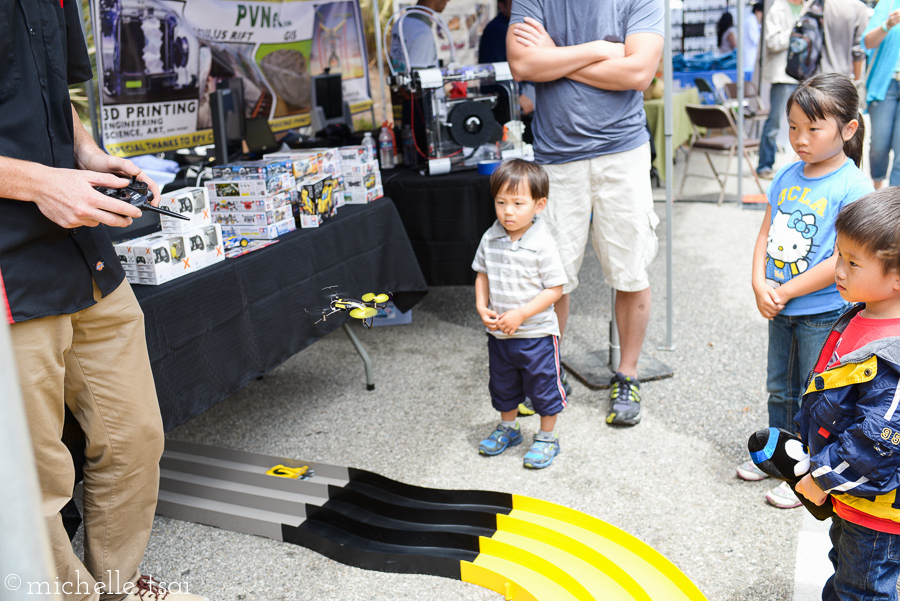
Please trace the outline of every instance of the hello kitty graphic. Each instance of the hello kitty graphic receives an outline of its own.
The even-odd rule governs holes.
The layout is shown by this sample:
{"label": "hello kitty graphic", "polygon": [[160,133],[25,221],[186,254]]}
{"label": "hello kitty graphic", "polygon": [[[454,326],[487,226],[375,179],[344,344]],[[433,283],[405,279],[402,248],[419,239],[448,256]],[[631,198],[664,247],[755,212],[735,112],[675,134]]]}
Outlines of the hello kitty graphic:
{"label": "hello kitty graphic", "polygon": [[815,214],[802,214],[799,210],[788,213],[778,210],[769,229],[766,252],[766,280],[772,287],[777,287],[804,272],[809,266],[809,254],[816,245],[812,242],[819,228],[815,224]]}

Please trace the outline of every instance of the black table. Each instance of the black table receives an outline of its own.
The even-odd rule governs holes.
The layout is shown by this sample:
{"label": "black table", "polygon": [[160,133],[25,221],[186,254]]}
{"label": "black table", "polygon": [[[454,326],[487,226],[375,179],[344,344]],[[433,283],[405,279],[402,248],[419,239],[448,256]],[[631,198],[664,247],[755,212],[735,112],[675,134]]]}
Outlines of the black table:
{"label": "black table", "polygon": [[304,309],[319,310],[328,305],[323,288],[337,285],[341,291],[357,296],[368,292],[393,292],[395,306],[406,312],[426,294],[427,287],[394,204],[387,197],[366,205],[347,205],[318,229],[299,230],[282,236],[277,243],[160,286],[132,286],[145,314],[148,349],[166,431],[205,411],[340,326],[349,318],[340,313],[315,327]]}
{"label": "black table", "polygon": [[382,172],[385,194],[393,199],[428,285],[474,285],[475,273],[471,267],[480,239],[497,218],[490,193],[489,176],[480,175],[474,170],[435,176],[424,176],[411,169],[396,169]]}

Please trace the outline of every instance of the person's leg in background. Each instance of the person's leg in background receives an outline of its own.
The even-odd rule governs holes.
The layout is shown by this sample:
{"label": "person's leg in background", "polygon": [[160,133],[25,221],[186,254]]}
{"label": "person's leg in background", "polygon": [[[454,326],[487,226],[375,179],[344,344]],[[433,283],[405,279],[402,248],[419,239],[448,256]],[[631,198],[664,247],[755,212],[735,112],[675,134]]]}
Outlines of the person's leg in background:
{"label": "person's leg in background", "polygon": [[[884,184],[890,160],[890,152],[895,133],[894,122],[900,96],[900,82],[893,79],[889,85],[884,100],[872,100],[868,105],[868,112],[870,117],[871,137],[869,156],[869,165],[870,173],[875,188],[880,189]],[[896,177],[900,177],[900,170],[896,169]],[[895,162],[899,160],[895,156]]]}
{"label": "person's leg in background", "polygon": [[765,177],[770,177],[773,173],[773,167],[777,151],[777,139],[780,128],[781,121],[785,113],[788,98],[795,88],[795,84],[776,83],[771,85],[770,96],[770,110],[769,115],[764,125],[760,140],[759,159],[756,173]]}

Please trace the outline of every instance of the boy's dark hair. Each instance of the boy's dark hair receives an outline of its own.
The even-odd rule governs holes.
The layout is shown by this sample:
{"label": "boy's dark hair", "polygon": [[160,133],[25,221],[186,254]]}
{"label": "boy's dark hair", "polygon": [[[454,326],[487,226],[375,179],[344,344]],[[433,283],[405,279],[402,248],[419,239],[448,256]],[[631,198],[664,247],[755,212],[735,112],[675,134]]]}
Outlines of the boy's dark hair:
{"label": "boy's dark hair", "polygon": [[830,117],[836,118],[841,130],[851,121],[857,119],[859,125],[853,137],[843,144],[844,153],[853,160],[857,167],[861,166],[865,128],[862,115],[859,110],[859,101],[857,89],[853,83],[847,76],[835,73],[821,73],[801,82],[788,99],[786,110],[788,116],[793,105],[797,104],[810,120],[824,120]]}
{"label": "boy's dark hair", "polygon": [[843,208],[836,219],[835,226],[837,234],[847,238],[860,245],[880,261],[885,274],[892,270],[900,271],[900,187],[886,187],[864,196]]}
{"label": "boy's dark hair", "polygon": [[548,197],[549,191],[549,179],[545,170],[538,164],[520,159],[509,159],[502,162],[493,173],[490,179],[491,196],[495,198],[504,188],[515,192],[524,181],[529,185],[531,197],[535,200]]}

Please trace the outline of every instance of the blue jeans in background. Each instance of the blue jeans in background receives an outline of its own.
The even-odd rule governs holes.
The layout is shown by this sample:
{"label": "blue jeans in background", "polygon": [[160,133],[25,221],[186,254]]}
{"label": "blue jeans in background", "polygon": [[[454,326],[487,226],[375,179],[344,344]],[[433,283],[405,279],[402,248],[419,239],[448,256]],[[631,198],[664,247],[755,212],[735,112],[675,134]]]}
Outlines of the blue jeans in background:
{"label": "blue jeans in background", "polygon": [[900,114],[900,82],[892,80],[889,85],[883,100],[869,102],[868,107],[871,122],[870,173],[873,180],[880,181],[886,178],[891,149],[894,153],[889,185],[893,186],[900,185],[900,127],[895,126]]}
{"label": "blue jeans in background", "polygon": [[786,316],[778,314],[769,323],[767,382],[769,427],[781,428],[789,432],[794,432],[793,419],[800,407],[800,398],[804,391],[808,374],[814,366],[831,327],[845,309],[844,308],[813,315]]}
{"label": "blue jeans in background", "polygon": [[897,601],[897,582],[900,575],[900,535],[884,533],[862,527],[834,515],[830,532],[832,547],[828,556],[835,569],[835,574],[828,579],[823,589],[822,596],[823,601]]}
{"label": "blue jeans in background", "polygon": [[798,84],[780,83],[771,84],[770,99],[770,111],[761,135],[757,172],[766,169],[772,170],[777,150],[777,138],[782,118],[785,112],[788,99]]}

